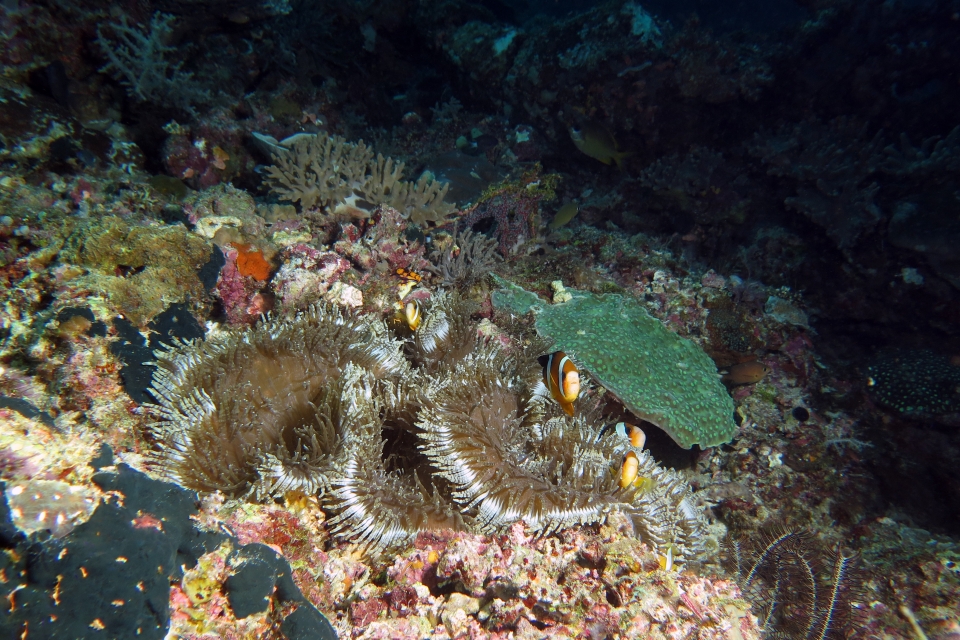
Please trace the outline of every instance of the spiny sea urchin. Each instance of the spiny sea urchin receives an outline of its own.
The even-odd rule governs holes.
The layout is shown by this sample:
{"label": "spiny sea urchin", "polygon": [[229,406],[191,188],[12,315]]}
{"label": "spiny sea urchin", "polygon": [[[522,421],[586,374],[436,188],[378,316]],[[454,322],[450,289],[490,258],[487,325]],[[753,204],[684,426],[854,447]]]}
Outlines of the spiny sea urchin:
{"label": "spiny sea urchin", "polygon": [[[692,560],[702,553],[704,518],[690,499],[688,486],[677,473],[666,470],[624,438],[605,436],[593,410],[568,418],[538,392],[540,370],[535,353],[508,354],[498,344],[477,339],[477,327],[470,319],[471,304],[456,295],[440,292],[427,310],[427,318],[415,337],[403,343],[389,335],[386,324],[369,316],[348,317],[322,305],[288,319],[271,319],[239,332],[222,334],[160,354],[154,382],[156,463],[168,477],[192,489],[260,499],[294,490],[317,494],[331,514],[334,534],[357,541],[373,553],[401,545],[422,530],[449,528],[493,532],[520,520],[544,534],[571,525],[602,521],[611,511],[625,512],[645,541],[670,548],[674,556]],[[638,458],[638,481],[621,489],[618,468],[629,450]]]}

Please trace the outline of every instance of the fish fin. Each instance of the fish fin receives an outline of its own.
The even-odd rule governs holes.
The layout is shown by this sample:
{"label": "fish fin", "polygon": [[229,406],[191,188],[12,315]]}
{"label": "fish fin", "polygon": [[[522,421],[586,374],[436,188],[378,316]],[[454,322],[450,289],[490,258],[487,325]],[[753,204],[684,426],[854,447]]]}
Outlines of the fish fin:
{"label": "fish fin", "polygon": [[537,360],[541,367],[546,367],[549,361],[550,354],[545,354],[538,357]]}
{"label": "fish fin", "polygon": [[567,415],[573,417],[574,415],[574,408],[573,403],[565,402],[558,402],[563,409]]}

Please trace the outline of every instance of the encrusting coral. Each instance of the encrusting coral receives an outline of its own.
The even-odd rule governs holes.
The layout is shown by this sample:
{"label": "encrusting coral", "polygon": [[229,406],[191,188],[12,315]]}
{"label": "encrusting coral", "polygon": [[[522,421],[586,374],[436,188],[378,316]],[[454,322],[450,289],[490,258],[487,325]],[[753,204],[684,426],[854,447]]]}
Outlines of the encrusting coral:
{"label": "encrusting coral", "polygon": [[[617,510],[629,517],[638,536],[676,558],[694,561],[704,553],[704,519],[683,479],[616,434],[607,434],[591,408],[570,419],[543,396],[540,368],[531,349],[506,350],[499,342],[477,339],[477,327],[470,319],[471,304],[456,295],[440,291],[426,309],[426,320],[413,339],[403,342],[390,336],[385,323],[370,316],[349,316],[321,305],[288,319],[269,319],[250,329],[209,338],[160,354],[153,389],[159,403],[150,408],[158,419],[151,427],[157,446],[154,459],[166,476],[192,489],[260,499],[296,490],[319,495],[324,508],[335,514],[330,521],[336,535],[357,541],[372,554],[402,545],[424,530],[449,529],[499,532],[520,520],[542,535],[571,525],[598,522]],[[619,487],[621,461],[631,450],[639,461],[638,481]]]}

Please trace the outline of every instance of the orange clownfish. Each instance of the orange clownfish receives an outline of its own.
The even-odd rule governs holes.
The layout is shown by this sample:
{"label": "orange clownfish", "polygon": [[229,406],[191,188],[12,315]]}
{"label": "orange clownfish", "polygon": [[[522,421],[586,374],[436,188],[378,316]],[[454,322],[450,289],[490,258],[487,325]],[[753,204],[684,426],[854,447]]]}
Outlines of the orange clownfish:
{"label": "orange clownfish", "polygon": [[628,438],[632,446],[638,449],[642,449],[645,443],[646,437],[644,431],[637,426],[622,422],[616,424],[616,433],[622,437]]}
{"label": "orange clownfish", "polygon": [[625,489],[633,484],[637,478],[639,471],[639,460],[635,452],[629,451],[624,458],[620,474],[619,485],[621,489]]}
{"label": "orange clownfish", "polygon": [[558,351],[551,354],[542,356],[537,360],[544,368],[544,382],[553,397],[569,416],[574,416],[573,403],[578,397],[580,390],[580,376],[577,368],[564,352]]}
{"label": "orange clownfish", "polygon": [[[639,472],[639,459],[637,455],[634,451],[628,451],[625,456],[621,466],[619,484],[623,490],[637,483]],[[616,425],[616,431],[618,435],[629,440],[630,445],[638,449],[642,449],[645,443],[646,437],[642,429],[633,425],[621,422]]]}
{"label": "orange clownfish", "polygon": [[421,324],[423,317],[423,313],[422,308],[418,300],[414,299],[406,303],[403,310],[403,316],[407,324],[411,331],[416,331]]}

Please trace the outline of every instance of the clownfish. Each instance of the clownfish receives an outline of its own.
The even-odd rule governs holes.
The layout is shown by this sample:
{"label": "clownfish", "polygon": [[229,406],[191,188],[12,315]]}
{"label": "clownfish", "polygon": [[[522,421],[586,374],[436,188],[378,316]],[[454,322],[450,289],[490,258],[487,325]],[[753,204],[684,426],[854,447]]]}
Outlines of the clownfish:
{"label": "clownfish", "polygon": [[423,313],[422,308],[418,300],[414,299],[406,303],[403,310],[403,317],[411,331],[415,331],[420,327],[423,317]]}
{"label": "clownfish", "polygon": [[616,425],[616,433],[622,437],[629,439],[632,446],[638,449],[642,449],[645,443],[646,436],[642,429],[637,426],[621,422]]}
{"label": "clownfish", "polygon": [[544,382],[553,397],[568,415],[574,416],[573,403],[580,393],[580,378],[578,369],[562,350],[543,356],[537,359],[544,368]]}
{"label": "clownfish", "polygon": [[645,443],[646,437],[644,431],[638,427],[624,422],[620,422],[615,424],[608,424],[603,426],[598,435],[597,442],[611,429],[615,430],[616,434],[621,437],[630,441],[630,445],[638,449],[642,449]]}
{"label": "clownfish", "polygon": [[635,452],[629,451],[625,456],[620,472],[619,485],[621,489],[625,489],[633,484],[637,478],[639,471],[639,461]]}
{"label": "clownfish", "polygon": [[639,457],[635,451],[628,451],[624,456],[618,468],[615,464],[611,469],[611,472],[618,482],[619,487],[624,490],[629,489],[637,495],[652,491],[657,487],[657,482],[652,477],[640,475],[640,466]]}
{"label": "clownfish", "polygon": [[[639,477],[639,458],[636,451],[627,451],[618,470],[615,466],[612,470],[613,474],[618,474],[618,484],[622,490],[632,486],[640,490],[646,490],[653,484],[650,478]],[[623,422],[606,425],[601,429],[598,439],[608,430],[613,427],[619,437],[629,441],[630,445],[637,450],[641,450],[645,444],[646,438],[645,433],[639,427]]]}
{"label": "clownfish", "polygon": [[628,451],[624,456],[619,469],[613,468],[612,471],[618,479],[618,483],[621,489],[630,489],[637,493],[646,493],[652,491],[657,485],[656,481],[651,477],[643,476],[639,474],[640,469],[639,458],[635,451]]}
{"label": "clownfish", "polygon": [[662,571],[671,571],[675,565],[675,556],[674,545],[670,544],[666,546],[666,548],[662,554],[658,554],[658,563]]}

